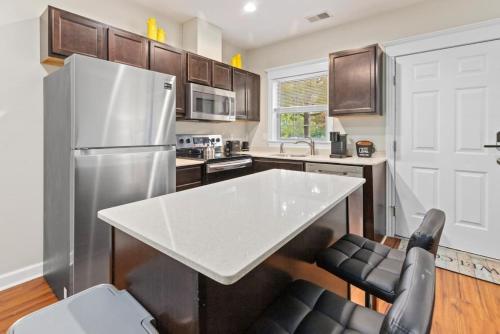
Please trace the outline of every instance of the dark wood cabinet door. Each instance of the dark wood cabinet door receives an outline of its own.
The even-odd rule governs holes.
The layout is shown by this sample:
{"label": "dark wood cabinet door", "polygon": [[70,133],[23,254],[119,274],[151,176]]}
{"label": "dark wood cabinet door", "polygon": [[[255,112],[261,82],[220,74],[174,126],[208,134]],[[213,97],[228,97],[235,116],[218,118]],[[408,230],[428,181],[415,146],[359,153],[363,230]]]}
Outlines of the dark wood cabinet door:
{"label": "dark wood cabinet door", "polygon": [[186,54],[183,50],[177,49],[161,43],[150,41],[150,68],[151,70],[176,76],[176,111],[179,116],[185,114],[185,76]]}
{"label": "dark wood cabinet door", "polygon": [[194,166],[178,167],[176,171],[176,192],[197,187],[202,185],[202,165],[198,165]]}
{"label": "dark wood cabinet door", "polygon": [[213,80],[212,85],[213,87],[228,90],[232,90],[232,84],[233,78],[232,69],[229,65],[215,61],[213,61]]}
{"label": "dark wood cabinet door", "polygon": [[187,58],[187,81],[200,84],[211,86],[212,84],[212,60],[192,53],[188,53]]}
{"label": "dark wood cabinet door", "polygon": [[233,89],[235,93],[235,113],[237,119],[247,119],[247,76],[246,72],[235,68],[233,70]]}
{"label": "dark wood cabinet door", "polygon": [[247,81],[246,86],[247,93],[246,94],[246,99],[247,119],[253,121],[260,121],[260,76],[253,73],[247,72],[246,81]]}
{"label": "dark wood cabinet door", "polygon": [[253,166],[254,172],[260,172],[272,169],[281,169],[299,171],[304,171],[304,163],[301,161],[279,160],[275,159],[259,158],[253,158]]}
{"label": "dark wood cabinet door", "polygon": [[366,113],[376,114],[382,112],[378,106],[380,100],[378,92],[378,83],[380,60],[380,53],[378,45],[374,45],[360,49],[343,51],[330,54],[329,83],[329,106],[330,116],[347,114]]}
{"label": "dark wood cabinet door", "polygon": [[148,68],[149,45],[148,41],[145,37],[114,28],[109,28],[108,33],[108,52],[109,60],[115,62],[139,67],[144,68]]}
{"label": "dark wood cabinet door", "polygon": [[107,26],[103,24],[53,7],[49,7],[49,23],[48,36],[42,36],[49,39],[49,47],[48,56],[60,55],[61,56],[69,56],[76,53],[103,59],[107,59]]}

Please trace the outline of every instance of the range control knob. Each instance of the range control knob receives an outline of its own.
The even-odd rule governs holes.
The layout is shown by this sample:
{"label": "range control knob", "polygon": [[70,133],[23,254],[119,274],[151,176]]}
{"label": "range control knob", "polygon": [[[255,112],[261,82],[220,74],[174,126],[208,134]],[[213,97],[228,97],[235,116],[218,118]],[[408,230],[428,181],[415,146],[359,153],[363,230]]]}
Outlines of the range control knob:
{"label": "range control knob", "polygon": [[192,141],[190,139],[186,139],[186,143],[190,144],[189,143]]}
{"label": "range control knob", "polygon": [[181,138],[179,141],[180,144],[184,144],[184,139]]}

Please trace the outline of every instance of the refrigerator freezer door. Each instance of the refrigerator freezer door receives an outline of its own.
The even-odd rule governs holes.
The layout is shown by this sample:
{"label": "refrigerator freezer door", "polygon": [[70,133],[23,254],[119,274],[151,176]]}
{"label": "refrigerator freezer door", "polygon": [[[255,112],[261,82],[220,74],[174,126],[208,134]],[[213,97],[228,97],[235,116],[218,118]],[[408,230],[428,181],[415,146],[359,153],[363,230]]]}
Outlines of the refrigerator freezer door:
{"label": "refrigerator freezer door", "polygon": [[109,225],[97,218],[97,212],[103,209],[161,195],[175,191],[175,176],[176,170],[175,163],[176,147],[156,147],[158,148],[76,150],[74,158],[75,164],[74,221],[70,228],[70,250],[72,266],[70,273],[70,295],[98,284],[111,282],[111,229]]}
{"label": "refrigerator freezer door", "polygon": [[68,62],[72,69],[74,124],[73,148],[92,148],[167,145],[175,145],[176,85],[176,77],[139,68],[79,55],[74,55]]}

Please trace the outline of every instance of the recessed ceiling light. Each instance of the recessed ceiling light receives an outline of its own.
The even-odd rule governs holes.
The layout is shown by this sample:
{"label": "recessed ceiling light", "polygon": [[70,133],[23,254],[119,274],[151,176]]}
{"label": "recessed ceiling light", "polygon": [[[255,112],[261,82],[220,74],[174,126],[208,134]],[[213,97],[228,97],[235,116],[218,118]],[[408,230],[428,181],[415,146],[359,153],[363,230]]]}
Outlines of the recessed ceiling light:
{"label": "recessed ceiling light", "polygon": [[255,12],[257,8],[256,4],[253,2],[249,2],[245,4],[244,8],[243,8],[245,12],[250,13]]}

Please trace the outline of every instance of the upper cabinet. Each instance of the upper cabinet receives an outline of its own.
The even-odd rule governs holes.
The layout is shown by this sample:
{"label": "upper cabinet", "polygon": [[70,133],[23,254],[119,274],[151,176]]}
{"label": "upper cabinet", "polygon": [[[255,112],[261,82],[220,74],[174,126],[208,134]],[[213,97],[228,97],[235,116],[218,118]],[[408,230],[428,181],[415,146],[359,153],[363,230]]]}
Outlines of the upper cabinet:
{"label": "upper cabinet", "polygon": [[236,111],[236,118],[245,120],[258,121],[260,120],[260,76],[256,74],[235,68],[233,70],[233,87],[236,97],[235,105]]}
{"label": "upper cabinet", "polygon": [[200,84],[211,86],[212,84],[212,66],[213,61],[210,59],[205,57],[190,53],[188,53],[187,58],[187,81]]}
{"label": "upper cabinet", "polygon": [[41,61],[45,63],[63,63],[62,59],[74,53],[77,53],[103,59],[107,59],[107,26],[96,21],[49,6],[46,11],[42,14],[41,21],[41,37],[40,41],[41,49]]}
{"label": "upper cabinet", "polygon": [[148,39],[142,36],[118,29],[114,28],[109,28],[108,33],[108,58],[110,61],[143,68],[148,68],[149,46]]}
{"label": "upper cabinet", "polygon": [[157,42],[151,41],[150,44],[150,57],[149,61],[151,70],[176,76],[176,112],[179,117],[185,114],[185,89],[186,57],[186,53],[182,50]]}
{"label": "upper cabinet", "polygon": [[184,51],[159,42],[153,41],[143,36],[119,29],[54,7],[49,6],[40,18],[40,28],[41,62],[58,65],[64,65],[64,58],[76,53],[151,70],[176,76],[176,114],[178,118],[184,117],[186,110],[186,83],[190,82],[227,90],[234,90],[236,95],[236,115],[238,119],[260,121],[260,76],[202,56]]}
{"label": "upper cabinet", "polygon": [[382,84],[381,79],[382,52],[378,45],[373,45],[364,48],[337,52],[330,54],[329,77],[329,112],[330,116],[335,116],[353,114],[382,114],[381,99]]}
{"label": "upper cabinet", "polygon": [[213,71],[212,69],[213,77],[213,84],[212,82],[213,87],[228,90],[232,90],[233,80],[232,67],[229,65],[215,61],[213,61]]}
{"label": "upper cabinet", "polygon": [[235,68],[233,70],[233,89],[235,93],[235,111],[237,119],[247,119],[246,89],[246,85],[247,77],[246,72]]}
{"label": "upper cabinet", "polygon": [[247,72],[246,83],[247,95],[246,99],[247,101],[247,120],[256,121],[260,121],[260,76],[253,73]]}

